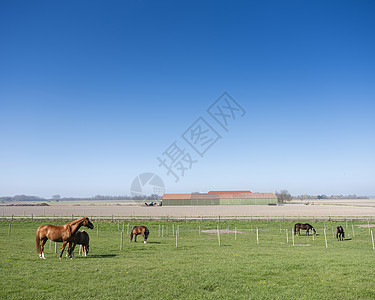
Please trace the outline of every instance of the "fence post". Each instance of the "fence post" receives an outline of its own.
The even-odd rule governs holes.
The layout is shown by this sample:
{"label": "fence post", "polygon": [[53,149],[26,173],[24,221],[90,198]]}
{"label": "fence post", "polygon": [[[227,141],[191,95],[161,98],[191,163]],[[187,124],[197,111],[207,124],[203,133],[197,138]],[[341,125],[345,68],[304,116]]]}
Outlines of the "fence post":
{"label": "fence post", "polygon": [[370,229],[369,218],[368,220],[368,225],[369,235],[370,233]]}
{"label": "fence post", "polygon": [[57,253],[57,242],[55,242],[55,253]]}
{"label": "fence post", "polygon": [[121,231],[121,237],[120,250],[124,249],[123,248],[123,231]]}
{"label": "fence post", "polygon": [[11,233],[11,222],[9,222],[9,226],[8,235],[9,237]]}
{"label": "fence post", "polygon": [[355,235],[354,229],[354,225],[352,223],[352,227],[353,239]]}
{"label": "fence post", "polygon": [[178,229],[176,232],[176,248],[178,248]]}
{"label": "fence post", "polygon": [[373,232],[371,229],[371,234],[372,242],[373,250],[375,250],[374,241]]}
{"label": "fence post", "polygon": [[292,235],[293,247],[294,245],[294,229],[292,229]]}
{"label": "fence post", "polygon": [[97,237],[99,234],[99,224],[97,224]]}
{"label": "fence post", "polygon": [[288,244],[288,229],[286,229],[286,238]]}
{"label": "fence post", "polygon": [[129,233],[129,222],[127,225],[127,236]]}
{"label": "fence post", "polygon": [[237,228],[235,226],[235,240],[237,240]]}
{"label": "fence post", "polygon": [[161,227],[159,223],[158,234],[159,238],[160,236],[160,231]]}
{"label": "fence post", "polygon": [[164,234],[164,225],[162,225],[162,238]]}
{"label": "fence post", "polygon": [[328,247],[326,233],[326,229],[324,229],[324,233],[325,239],[326,249]]}
{"label": "fence post", "polygon": [[220,239],[220,235],[219,226],[217,226],[217,232],[218,238],[219,246],[221,246]]}
{"label": "fence post", "polygon": [[257,236],[257,244],[259,244],[259,237],[258,226],[256,230]]}
{"label": "fence post", "polygon": [[201,226],[199,226],[199,236],[201,233]]}

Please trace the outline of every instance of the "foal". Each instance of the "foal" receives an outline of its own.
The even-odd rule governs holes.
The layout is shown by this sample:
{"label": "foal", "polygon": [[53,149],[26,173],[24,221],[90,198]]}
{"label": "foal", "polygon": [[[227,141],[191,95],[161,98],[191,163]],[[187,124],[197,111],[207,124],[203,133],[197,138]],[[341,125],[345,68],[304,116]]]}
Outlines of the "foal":
{"label": "foal", "polygon": [[77,244],[80,245],[82,245],[83,255],[85,257],[86,257],[89,251],[89,236],[87,232],[83,231],[82,232],[78,231],[75,235],[72,248],[67,251],[69,252],[70,250],[71,255],[74,256],[74,250]]}

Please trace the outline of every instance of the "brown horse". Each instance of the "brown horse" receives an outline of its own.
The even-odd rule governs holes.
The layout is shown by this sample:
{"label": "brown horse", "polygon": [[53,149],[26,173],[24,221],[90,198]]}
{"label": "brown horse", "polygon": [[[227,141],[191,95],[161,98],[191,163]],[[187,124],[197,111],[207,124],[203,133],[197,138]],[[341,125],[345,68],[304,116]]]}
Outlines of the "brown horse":
{"label": "brown horse", "polygon": [[336,238],[341,241],[345,238],[345,234],[343,229],[342,226],[338,226],[336,229]]}
{"label": "brown horse", "polygon": [[82,245],[83,255],[85,257],[86,257],[89,251],[89,236],[87,232],[83,231],[82,232],[78,231],[77,231],[75,235],[73,245],[71,249],[70,250],[68,246],[68,253],[71,253],[72,256],[74,256],[74,250],[77,244],[80,245]]}
{"label": "brown horse", "polygon": [[74,241],[75,235],[81,226],[85,226],[93,230],[94,226],[91,222],[88,217],[82,217],[67,224],[62,226],[46,225],[41,226],[37,229],[36,236],[36,248],[40,258],[45,258],[44,253],[44,246],[47,240],[49,239],[55,242],[62,242],[62,249],[58,259],[62,259],[62,255],[66,245],[69,241],[69,245],[68,252],[70,259],[71,257],[71,253],[69,253],[69,249],[71,249],[71,245]]}
{"label": "brown horse", "polygon": [[141,234],[144,238],[144,244],[145,242],[146,244],[149,233],[149,232],[148,228],[144,226],[134,226],[131,232],[130,237],[130,243],[132,240],[134,235],[134,242],[136,242],[137,235]]}
{"label": "brown horse", "polygon": [[297,222],[294,226],[294,234],[296,235],[298,231],[298,235],[300,235],[300,230],[303,229],[301,230],[306,230],[306,235],[309,235],[309,231],[312,230],[314,235],[316,235],[316,232],[312,225],[311,225],[307,223],[304,224],[298,223]]}

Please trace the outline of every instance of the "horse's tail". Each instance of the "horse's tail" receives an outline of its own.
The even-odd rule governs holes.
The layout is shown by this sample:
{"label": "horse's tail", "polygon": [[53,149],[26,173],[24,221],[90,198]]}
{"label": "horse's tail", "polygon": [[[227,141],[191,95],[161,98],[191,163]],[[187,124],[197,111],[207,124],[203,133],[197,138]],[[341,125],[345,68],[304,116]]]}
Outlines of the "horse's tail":
{"label": "horse's tail", "polygon": [[296,230],[297,224],[295,224],[294,227],[294,235],[296,235]]}
{"label": "horse's tail", "polygon": [[36,249],[37,253],[40,253],[40,241],[39,234],[39,230],[37,230],[36,237]]}
{"label": "horse's tail", "polygon": [[149,233],[149,231],[147,227],[145,227],[144,237],[146,241],[147,240]]}

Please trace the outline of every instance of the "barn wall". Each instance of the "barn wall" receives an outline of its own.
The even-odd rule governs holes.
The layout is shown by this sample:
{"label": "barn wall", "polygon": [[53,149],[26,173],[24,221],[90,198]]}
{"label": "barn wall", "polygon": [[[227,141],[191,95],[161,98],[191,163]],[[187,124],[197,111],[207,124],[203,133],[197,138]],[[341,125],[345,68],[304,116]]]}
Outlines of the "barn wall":
{"label": "barn wall", "polygon": [[277,203],[277,198],[255,199],[244,199],[239,198],[237,199],[163,199],[163,206],[193,206],[206,205],[204,206],[213,205],[267,205],[271,203]]}

